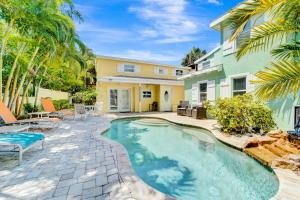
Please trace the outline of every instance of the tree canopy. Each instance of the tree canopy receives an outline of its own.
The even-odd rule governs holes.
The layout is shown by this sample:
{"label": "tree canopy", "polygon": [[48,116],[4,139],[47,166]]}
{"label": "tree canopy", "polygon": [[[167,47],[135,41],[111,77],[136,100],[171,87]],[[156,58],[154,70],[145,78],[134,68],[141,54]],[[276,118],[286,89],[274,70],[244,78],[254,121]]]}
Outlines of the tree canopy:
{"label": "tree canopy", "polygon": [[0,0],[0,35],[1,39],[0,54],[0,101],[2,101],[18,115],[22,112],[23,105],[29,92],[33,88],[35,93],[41,85],[47,88],[67,91],[72,92],[70,88],[77,88],[84,87],[85,78],[93,67],[90,62],[94,57],[92,51],[86,47],[77,34],[75,30],[74,20],[82,21],[81,15],[75,8],[72,0]]}
{"label": "tree canopy", "polygon": [[192,64],[195,64],[193,63],[207,53],[206,50],[202,50],[199,48],[193,47],[191,51],[187,54],[186,55],[182,60],[182,61],[181,65],[184,66],[188,66]]}

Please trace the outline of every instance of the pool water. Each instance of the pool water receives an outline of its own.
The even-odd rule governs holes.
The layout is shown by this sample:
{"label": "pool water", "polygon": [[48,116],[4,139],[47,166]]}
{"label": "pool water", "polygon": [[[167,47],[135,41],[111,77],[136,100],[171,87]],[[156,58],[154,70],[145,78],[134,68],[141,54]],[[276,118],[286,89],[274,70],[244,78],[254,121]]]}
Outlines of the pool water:
{"label": "pool water", "polygon": [[278,180],[276,176],[273,172],[245,154],[218,141],[210,132],[200,129],[188,128],[184,126],[179,126],[162,120],[144,119],[126,119],[113,121],[110,130],[104,133],[105,136],[124,145],[128,152],[132,166],[139,177],[146,183],[156,189],[168,195],[184,200],[224,200],[248,200],[269,199],[275,195],[279,186]]}

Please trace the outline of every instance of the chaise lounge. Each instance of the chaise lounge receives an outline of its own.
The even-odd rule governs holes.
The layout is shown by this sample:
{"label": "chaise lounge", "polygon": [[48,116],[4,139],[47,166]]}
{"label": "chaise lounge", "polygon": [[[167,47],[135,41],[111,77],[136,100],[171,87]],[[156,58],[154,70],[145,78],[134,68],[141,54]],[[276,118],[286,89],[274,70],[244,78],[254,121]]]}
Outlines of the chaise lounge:
{"label": "chaise lounge", "polygon": [[39,142],[43,143],[42,144],[42,150],[43,148],[45,136],[41,133],[10,133],[8,134],[0,134],[0,148],[1,146],[0,152],[5,152],[9,153],[14,152],[18,153],[19,165],[20,165],[22,161],[23,153],[27,151],[34,146]]}
{"label": "chaise lounge", "polygon": [[64,114],[63,112],[59,112],[56,110],[52,100],[49,98],[42,98],[41,101],[42,106],[45,112],[48,112],[48,116],[51,117],[56,117],[62,119],[64,118]]}
{"label": "chaise lounge", "polygon": [[7,108],[3,102],[0,102],[0,115],[5,123],[4,125],[27,125],[31,127],[29,128],[53,128],[58,127],[61,120],[57,118],[37,118],[22,120],[17,120],[10,110]]}

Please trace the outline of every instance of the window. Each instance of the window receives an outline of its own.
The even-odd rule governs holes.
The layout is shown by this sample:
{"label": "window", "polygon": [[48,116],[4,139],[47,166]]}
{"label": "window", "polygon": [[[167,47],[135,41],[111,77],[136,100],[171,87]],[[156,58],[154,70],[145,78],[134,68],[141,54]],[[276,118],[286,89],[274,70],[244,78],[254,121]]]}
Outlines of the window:
{"label": "window", "polygon": [[128,64],[124,64],[124,72],[128,72],[133,73],[135,72],[135,65]]}
{"label": "window", "polygon": [[182,76],[183,74],[183,70],[176,70],[176,76]]}
{"label": "window", "polygon": [[150,91],[143,91],[143,98],[148,99],[152,98],[152,92]]}
{"label": "window", "polygon": [[167,69],[159,67],[155,67],[154,72],[155,73],[161,75],[167,75],[168,73]]}
{"label": "window", "polygon": [[246,93],[246,77],[242,77],[244,78],[237,78],[233,79],[233,96],[240,95],[242,95]]}
{"label": "window", "polygon": [[199,96],[200,102],[203,102],[207,100],[207,83],[200,83],[199,88]]}
{"label": "window", "polygon": [[205,61],[202,63],[203,70],[204,69],[206,69],[210,67],[211,61],[209,60]]}

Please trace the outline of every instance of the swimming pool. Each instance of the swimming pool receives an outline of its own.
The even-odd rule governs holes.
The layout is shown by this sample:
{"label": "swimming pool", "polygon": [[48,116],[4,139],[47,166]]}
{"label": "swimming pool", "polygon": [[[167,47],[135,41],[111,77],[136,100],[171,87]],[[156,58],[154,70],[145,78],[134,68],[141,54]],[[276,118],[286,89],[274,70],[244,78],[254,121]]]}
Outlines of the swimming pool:
{"label": "swimming pool", "polygon": [[210,132],[200,129],[196,129],[177,125],[161,120],[153,119],[140,118],[136,119],[126,119],[113,121],[110,130],[106,131],[103,135],[124,145],[128,152],[132,166],[138,176],[146,183],[158,190],[168,195],[184,200],[210,200],[214,199],[221,200],[225,199],[240,200],[248,200],[269,199],[276,194],[279,186],[278,180],[276,176],[273,172],[245,154],[218,141]]}

